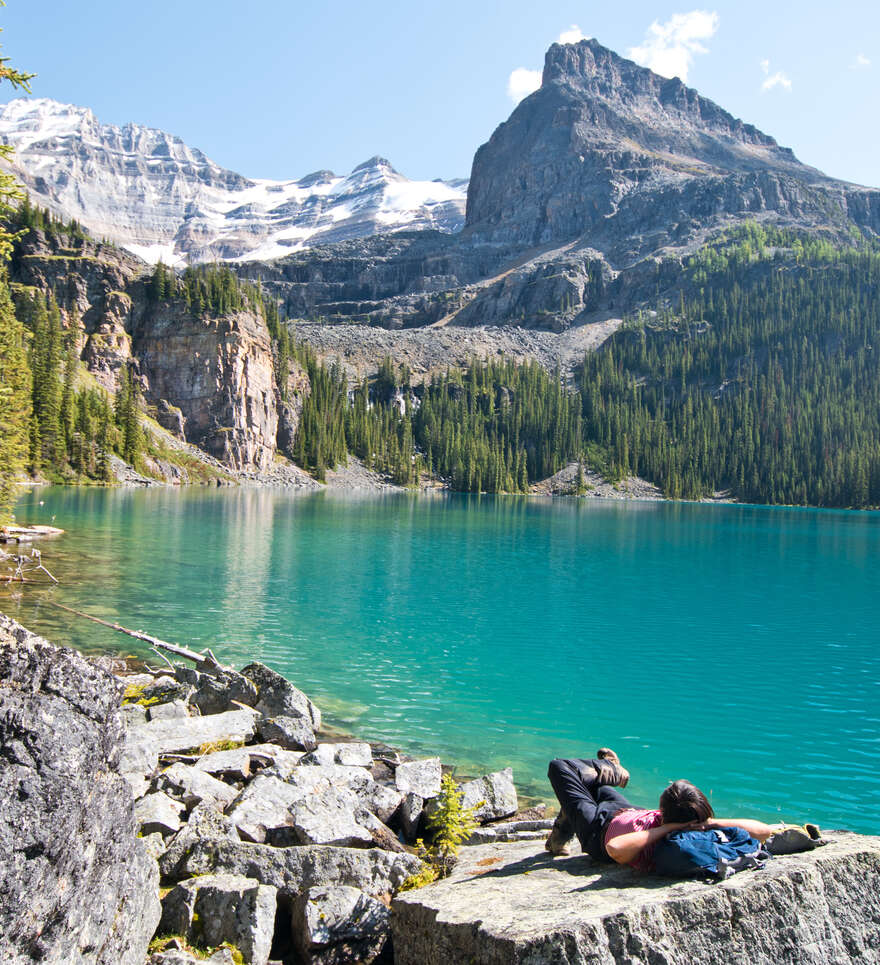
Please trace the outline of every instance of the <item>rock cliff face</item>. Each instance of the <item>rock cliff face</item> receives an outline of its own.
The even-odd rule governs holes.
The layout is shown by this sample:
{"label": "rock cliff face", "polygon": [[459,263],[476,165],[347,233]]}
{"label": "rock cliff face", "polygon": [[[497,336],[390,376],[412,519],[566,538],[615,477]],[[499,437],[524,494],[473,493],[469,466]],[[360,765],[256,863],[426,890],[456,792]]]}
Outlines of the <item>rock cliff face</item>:
{"label": "rock cliff face", "polygon": [[466,181],[411,181],[396,171],[386,159],[374,156],[343,178],[323,170],[292,181],[253,180],[223,168],[173,135],[132,123],[121,127],[100,123],[91,111],[45,99],[19,99],[0,107],[0,140],[15,146],[14,169],[36,202],[65,217],[77,219],[97,237],[107,237],[153,263],[162,257],[166,264],[185,264],[188,260],[203,261],[278,257],[317,241],[329,242],[407,228],[457,231],[463,224]]}
{"label": "rock cliff face", "polygon": [[123,734],[120,712],[121,688],[111,675],[94,667],[74,651],[57,649],[0,614],[0,844],[0,959],[10,963],[141,965],[160,914],[157,867],[137,838],[131,788],[118,772]]}
{"label": "rock cliff face", "polygon": [[135,332],[134,351],[151,398],[166,400],[183,413],[185,438],[233,469],[267,469],[276,449],[278,414],[273,359],[269,334],[261,318],[244,310],[219,317],[201,316],[190,313],[180,304],[170,303],[145,312]]}
{"label": "rock cliff face", "polygon": [[18,244],[12,263],[12,280],[18,285],[55,295],[70,325],[78,325],[77,341],[83,363],[105,389],[115,392],[122,369],[129,366],[138,379],[145,398],[160,423],[178,437],[199,446],[231,469],[265,471],[271,464],[277,447],[290,447],[298,425],[303,396],[309,392],[308,378],[295,363],[290,363],[284,405],[276,386],[275,363],[270,336],[263,318],[247,310],[219,315],[190,313],[181,300],[154,303],[147,295],[148,267],[116,247],[54,233],[33,230]]}
{"label": "rock cliff face", "polygon": [[624,867],[597,865],[584,855],[553,859],[535,842],[484,845],[466,849],[451,879],[396,898],[391,913],[396,965],[615,965],[714,965],[718,963],[814,965],[876,962],[880,938],[880,839],[835,832],[828,845],[808,853],[773,859],[763,871],[743,872],[720,884],[641,877]]}
{"label": "rock cliff face", "polygon": [[676,79],[666,79],[621,57],[590,39],[571,45],[554,44],[547,52],[541,88],[523,101],[476,154],[469,185],[466,230],[470,237],[526,247],[581,239],[605,253],[617,268],[667,245],[684,245],[703,230],[733,220],[768,214],[784,222],[843,227],[850,221],[875,233],[880,232],[880,192],[834,181],[802,163],[768,136],[737,119]]}

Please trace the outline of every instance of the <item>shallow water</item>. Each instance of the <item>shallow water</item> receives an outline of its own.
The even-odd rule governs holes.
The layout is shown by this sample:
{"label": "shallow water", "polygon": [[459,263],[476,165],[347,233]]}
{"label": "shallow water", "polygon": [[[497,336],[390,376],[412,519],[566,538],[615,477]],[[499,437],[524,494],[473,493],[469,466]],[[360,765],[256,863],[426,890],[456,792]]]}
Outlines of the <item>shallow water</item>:
{"label": "shallow water", "polygon": [[41,603],[50,598],[172,641],[213,649],[220,658],[236,664],[262,659],[290,677],[322,705],[330,722],[359,735],[382,739],[416,753],[438,753],[466,774],[511,763],[521,790],[551,800],[545,764],[553,756],[591,756],[601,743],[615,747],[633,775],[628,794],[635,803],[650,804],[668,780],[686,776],[711,793],[717,814],[805,821],[880,834],[880,656],[876,586],[880,569],[880,514],[757,507],[468,496],[297,494],[266,490],[114,491],[58,488],[32,491],[19,503],[19,520],[60,525],[68,534],[42,545],[45,563],[64,581],[58,589],[0,590],[0,608],[50,638],[85,649],[139,652],[136,642]]}

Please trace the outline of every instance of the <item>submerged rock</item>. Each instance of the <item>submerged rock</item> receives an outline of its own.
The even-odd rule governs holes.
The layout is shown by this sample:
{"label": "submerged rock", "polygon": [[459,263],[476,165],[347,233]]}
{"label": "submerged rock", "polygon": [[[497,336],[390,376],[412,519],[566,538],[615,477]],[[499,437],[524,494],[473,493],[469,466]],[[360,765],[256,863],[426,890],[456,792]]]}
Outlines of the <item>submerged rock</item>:
{"label": "submerged rock", "polygon": [[159,917],[157,868],[137,837],[131,790],[118,772],[123,732],[119,706],[123,689],[112,675],[92,665],[75,651],[55,647],[0,614],[0,930],[4,962],[41,962],[45,965],[141,965]]}

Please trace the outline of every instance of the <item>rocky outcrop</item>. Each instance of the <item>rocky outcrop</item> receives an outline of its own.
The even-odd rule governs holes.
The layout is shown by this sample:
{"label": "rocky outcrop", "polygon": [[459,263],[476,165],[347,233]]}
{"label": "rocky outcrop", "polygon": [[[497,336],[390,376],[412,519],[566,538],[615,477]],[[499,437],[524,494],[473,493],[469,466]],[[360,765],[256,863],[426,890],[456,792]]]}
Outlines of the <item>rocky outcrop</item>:
{"label": "rocky outcrop", "polygon": [[217,317],[196,314],[175,302],[145,312],[135,332],[134,347],[150,400],[167,400],[182,412],[185,437],[232,469],[269,468],[276,448],[278,417],[273,357],[269,333],[262,319],[250,311],[240,311]]}
{"label": "rocky outcrop", "polygon": [[802,163],[770,137],[734,117],[675,78],[668,80],[619,56],[592,39],[569,45],[554,44],[547,52],[541,89],[526,98],[475,154],[468,194],[466,238],[526,247],[581,239],[603,253],[616,268],[670,245],[683,246],[705,230],[733,220],[766,215],[791,223],[833,225],[842,233],[851,222],[874,233],[880,232],[880,193],[835,181]]}
{"label": "rocky outcrop", "polygon": [[602,965],[714,965],[721,963],[816,965],[876,962],[880,935],[880,840],[841,832],[828,835],[830,844],[808,853],[773,859],[763,870],[743,872],[719,884],[641,877],[627,868],[595,864],[584,855],[553,859],[534,841],[468,847],[450,879],[395,898],[392,908],[392,929],[396,965]]}
{"label": "rocky outcrop", "polygon": [[48,232],[31,229],[17,245],[11,268],[15,284],[57,297],[67,326],[78,326],[76,339],[84,365],[106,391],[116,392],[123,369],[130,369],[160,425],[177,438],[195,445],[228,469],[255,473],[270,470],[278,447],[291,450],[309,381],[297,363],[289,362],[283,398],[278,386],[272,342],[264,320],[257,312],[244,310],[217,314],[189,311],[182,299],[157,302],[149,296],[147,266],[113,246],[96,243],[59,229]]}
{"label": "rocky outcrop", "polygon": [[93,666],[74,651],[57,648],[0,615],[0,842],[0,958],[9,963],[140,965],[159,919],[158,870],[137,838],[131,791],[118,771],[123,732],[119,706],[122,688],[110,674]]}

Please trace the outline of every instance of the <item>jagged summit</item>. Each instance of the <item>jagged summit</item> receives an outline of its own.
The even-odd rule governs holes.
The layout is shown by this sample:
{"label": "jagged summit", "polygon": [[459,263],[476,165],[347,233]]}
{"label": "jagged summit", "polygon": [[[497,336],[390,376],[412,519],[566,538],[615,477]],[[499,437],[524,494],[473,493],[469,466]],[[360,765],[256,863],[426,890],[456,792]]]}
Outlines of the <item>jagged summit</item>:
{"label": "jagged summit", "polygon": [[[776,140],[733,116],[713,102],[687,86],[678,78],[666,78],[617,54],[593,39],[571,44],[554,43],[546,53],[541,86],[556,84],[570,86],[610,105],[618,105],[638,114],[642,120],[650,119],[653,125],[663,120],[680,125],[690,124],[704,131],[731,138],[743,143],[770,148],[778,148]],[[780,149],[788,159],[794,157],[789,149]]]}
{"label": "jagged summit", "polygon": [[252,180],[218,165],[203,153],[166,132],[131,123],[121,127],[100,123],[91,110],[42,98],[20,98],[0,107],[0,140],[16,147],[14,170],[35,201],[65,217],[77,219],[97,236],[111,239],[151,262],[161,259],[170,264],[216,259],[241,260],[275,258],[314,244],[362,237],[389,231],[413,229],[458,230],[463,224],[465,192],[462,182],[412,181],[397,172],[386,158],[372,157],[344,177],[322,169],[295,181]]}
{"label": "jagged summit", "polygon": [[841,183],[798,161],[794,154],[752,125],[743,122],[677,79],[664,78],[622,57],[592,39],[569,45],[553,44],[546,54],[542,86],[522,102],[475,155],[469,187],[466,224],[468,237],[525,247],[580,239],[623,265],[664,247],[683,245],[706,230],[738,219],[767,216],[792,224],[853,222],[873,232],[880,232],[880,192]]}

